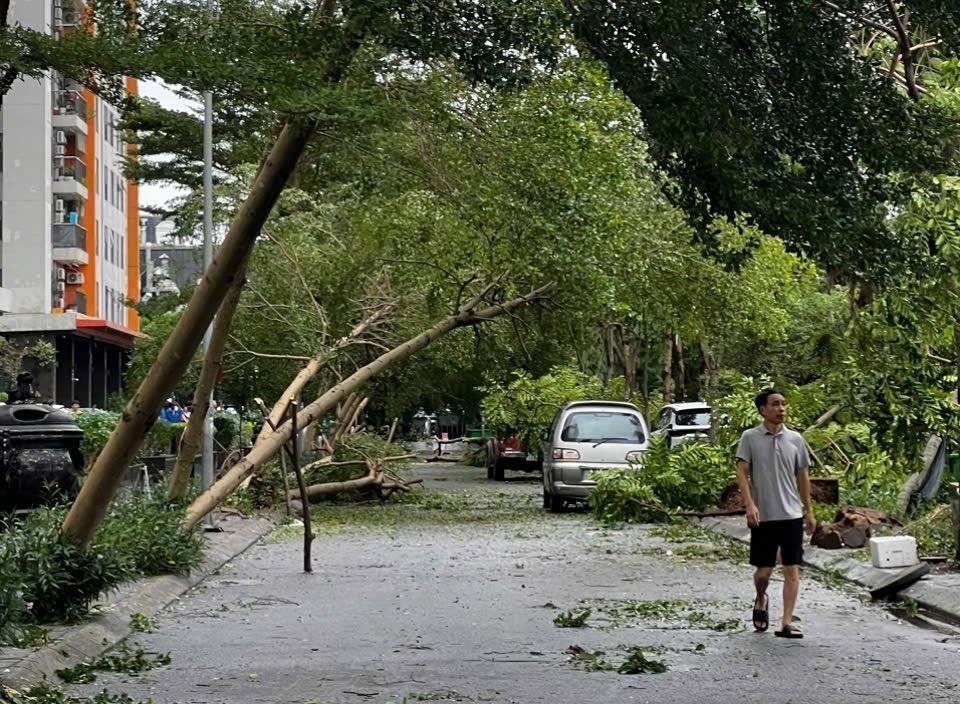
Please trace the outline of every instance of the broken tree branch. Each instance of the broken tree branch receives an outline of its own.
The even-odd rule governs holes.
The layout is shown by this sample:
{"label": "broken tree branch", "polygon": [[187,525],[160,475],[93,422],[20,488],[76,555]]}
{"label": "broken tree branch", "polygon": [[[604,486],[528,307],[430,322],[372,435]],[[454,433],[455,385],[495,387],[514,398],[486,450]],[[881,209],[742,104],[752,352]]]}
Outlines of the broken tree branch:
{"label": "broken tree branch", "polygon": [[[478,311],[471,307],[459,310],[456,314],[447,316],[438,322],[434,326],[374,360],[331,388],[302,410],[298,417],[298,425],[303,428],[314,422],[331,409],[345,397],[392,364],[407,359],[454,329],[473,325],[482,320],[486,320],[546,298],[553,285],[548,284],[510,301]],[[280,447],[290,436],[290,423],[283,423],[274,433],[256,444],[248,454],[188,507],[183,522],[185,526],[192,527],[205,515],[216,508],[248,475],[277,452]],[[474,307],[480,303],[476,297],[471,303]],[[490,291],[489,285],[484,291]]]}

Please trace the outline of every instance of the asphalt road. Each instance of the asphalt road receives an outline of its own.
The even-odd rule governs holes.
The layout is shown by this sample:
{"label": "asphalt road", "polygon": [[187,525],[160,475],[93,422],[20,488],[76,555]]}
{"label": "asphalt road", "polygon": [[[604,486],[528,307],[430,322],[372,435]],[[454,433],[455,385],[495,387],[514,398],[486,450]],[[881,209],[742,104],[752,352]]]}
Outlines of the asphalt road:
{"label": "asphalt road", "polygon": [[[359,702],[468,701],[516,703],[666,702],[954,702],[960,700],[960,639],[905,623],[851,590],[828,587],[804,576],[799,608],[807,638],[790,641],[733,627],[747,620],[751,601],[748,567],[707,542],[693,546],[652,534],[650,526],[605,530],[583,512],[554,516],[541,512],[539,480],[515,474],[502,484],[487,483],[482,470],[449,465],[417,466],[432,498],[417,506],[368,507],[358,514],[371,519],[359,526],[342,512],[317,508],[322,530],[313,547],[314,574],[302,573],[302,543],[290,529],[259,544],[160,615],[156,632],[138,635],[131,645],[172,656],[171,665],[136,676],[103,673],[93,685],[69,687],[71,693],[89,695],[103,689],[158,703]],[[658,674],[628,674],[587,668],[588,662],[618,668],[639,648],[644,657],[669,668]],[[592,608],[583,628],[559,628],[553,619],[571,609]],[[773,618],[778,612],[780,583],[772,585]]]}

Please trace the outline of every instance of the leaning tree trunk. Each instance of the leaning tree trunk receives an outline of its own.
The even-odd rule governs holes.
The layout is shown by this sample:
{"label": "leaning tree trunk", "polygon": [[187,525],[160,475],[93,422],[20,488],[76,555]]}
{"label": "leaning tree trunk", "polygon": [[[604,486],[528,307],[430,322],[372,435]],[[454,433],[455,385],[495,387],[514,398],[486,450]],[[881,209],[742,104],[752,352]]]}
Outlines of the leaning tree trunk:
{"label": "leaning tree trunk", "polygon": [[667,330],[664,335],[663,342],[662,381],[662,400],[663,404],[671,403],[672,372],[673,334],[671,330]]}
{"label": "leaning tree trunk", "polygon": [[[481,301],[478,297],[452,315],[446,317],[431,328],[382,355],[327,391],[297,415],[297,427],[305,427],[314,422],[367,381],[394,363],[408,358],[449,332],[457,328],[480,324],[494,319],[544,297],[551,286],[547,285],[518,298],[474,312],[474,308]],[[185,526],[192,527],[208,513],[213,510],[252,472],[260,465],[274,455],[289,438],[291,433],[291,423],[284,423],[268,436],[256,444],[249,453],[188,507],[183,522]]]}
{"label": "leaning tree trunk", "polygon": [[313,133],[315,123],[293,121],[286,124],[261,167],[247,198],[234,219],[228,232],[176,325],[138,389],[124,410],[121,419],[93,466],[62,525],[63,533],[84,546],[90,541],[140,444],[156,420],[163,401],[185,371],[203,335],[249,254],[262,227]]}
{"label": "leaning tree trunk", "polygon": [[191,416],[182,435],[175,466],[169,483],[169,498],[179,500],[185,496],[196,455],[200,448],[206,417],[209,409],[211,393],[223,367],[223,356],[233,316],[237,308],[245,281],[246,261],[232,283],[226,297],[218,310],[203,361],[193,399]]}
{"label": "leaning tree trunk", "polygon": [[[269,153],[261,164],[247,197],[235,216],[225,239],[218,249],[178,322],[140,386],[125,408],[120,421],[90,471],[61,528],[64,534],[84,547],[89,543],[121,481],[123,475],[145,436],[156,420],[163,400],[182,376],[223,298],[254,245],[263,225],[292,174],[317,125],[317,120],[291,119],[285,123]],[[344,38],[331,57],[327,77],[330,83],[339,83],[365,34],[355,26]],[[317,15],[331,16],[335,9],[334,0],[326,0],[316,10]]]}

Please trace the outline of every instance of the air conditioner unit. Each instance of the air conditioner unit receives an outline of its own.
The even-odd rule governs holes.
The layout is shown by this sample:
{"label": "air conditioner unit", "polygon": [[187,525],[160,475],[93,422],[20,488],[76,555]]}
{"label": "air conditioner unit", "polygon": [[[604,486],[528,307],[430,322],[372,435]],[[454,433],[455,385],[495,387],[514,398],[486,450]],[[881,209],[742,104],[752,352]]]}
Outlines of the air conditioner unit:
{"label": "air conditioner unit", "polygon": [[66,156],[66,144],[56,144],[54,148],[54,152],[55,156]]}
{"label": "air conditioner unit", "polygon": [[57,267],[56,272],[56,281],[62,281],[66,280],[67,275],[65,269],[62,267]]}
{"label": "air conditioner unit", "polygon": [[62,25],[64,17],[63,8],[58,5],[54,5],[53,15],[54,21],[57,25]]}
{"label": "air conditioner unit", "polygon": [[65,200],[57,198],[59,199],[55,199],[54,204],[55,211],[58,213],[61,213],[65,211]]}
{"label": "air conditioner unit", "polygon": [[55,134],[55,140],[57,144],[67,144],[67,136],[65,131],[61,130],[57,130]]}
{"label": "air conditioner unit", "polygon": [[84,283],[84,277],[83,273],[75,271],[70,272],[66,273],[66,283],[72,285],[80,285]]}
{"label": "air conditioner unit", "polygon": [[63,309],[65,302],[63,296],[55,296],[52,301],[52,308]]}
{"label": "air conditioner unit", "polygon": [[65,291],[65,282],[61,281],[57,281],[55,286],[55,290],[57,294],[61,296]]}

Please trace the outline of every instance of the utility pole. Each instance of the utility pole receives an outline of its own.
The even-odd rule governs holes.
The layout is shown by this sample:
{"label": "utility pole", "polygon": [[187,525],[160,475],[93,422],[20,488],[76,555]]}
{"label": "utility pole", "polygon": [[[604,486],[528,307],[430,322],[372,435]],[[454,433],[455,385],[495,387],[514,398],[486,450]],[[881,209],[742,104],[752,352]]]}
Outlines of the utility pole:
{"label": "utility pole", "polygon": [[[204,271],[208,270],[213,258],[213,124],[213,98],[211,90],[206,90],[203,95],[204,100],[203,157],[204,161],[203,180],[204,201],[203,213],[203,240],[204,248],[203,255]],[[214,434],[213,413],[214,385],[211,389],[207,412],[204,422],[201,449],[201,487],[205,491],[214,483]],[[202,347],[204,354],[209,346],[213,325],[212,321],[204,336]],[[205,530],[218,530],[211,511],[205,519]],[[214,0],[205,0],[209,19],[214,17]]]}

